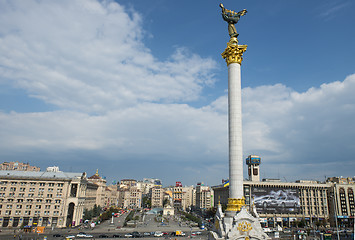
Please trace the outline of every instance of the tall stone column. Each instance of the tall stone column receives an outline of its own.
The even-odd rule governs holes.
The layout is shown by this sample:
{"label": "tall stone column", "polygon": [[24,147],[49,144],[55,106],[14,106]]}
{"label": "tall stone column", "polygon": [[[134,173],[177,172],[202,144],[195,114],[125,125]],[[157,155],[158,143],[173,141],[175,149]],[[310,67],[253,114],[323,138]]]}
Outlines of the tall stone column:
{"label": "tall stone column", "polygon": [[226,212],[232,214],[240,211],[245,202],[243,190],[243,159],[242,136],[242,120],[241,97],[241,70],[240,66],[242,61],[242,54],[246,51],[247,45],[238,45],[238,41],[236,37],[231,37],[224,52],[223,51],[222,56],[226,61],[228,68],[228,98],[229,120],[229,197]]}

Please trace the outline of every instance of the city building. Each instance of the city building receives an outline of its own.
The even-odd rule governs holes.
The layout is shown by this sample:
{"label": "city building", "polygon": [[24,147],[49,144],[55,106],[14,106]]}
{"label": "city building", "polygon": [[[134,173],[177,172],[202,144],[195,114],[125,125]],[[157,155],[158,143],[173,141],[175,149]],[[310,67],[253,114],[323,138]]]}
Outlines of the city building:
{"label": "city building", "polygon": [[155,186],[150,189],[150,194],[151,204],[151,208],[154,208],[163,207],[163,205],[164,189],[160,186]]}
{"label": "city building", "polygon": [[120,181],[118,197],[118,206],[122,208],[141,208],[142,206],[142,193],[141,189],[137,187],[137,181],[133,179],[124,179]]}
{"label": "city building", "polygon": [[328,190],[328,195],[329,209],[330,221],[333,226],[337,225],[344,227],[349,227],[354,226],[355,210],[354,198],[355,184],[354,178],[333,177],[327,179],[327,183],[331,185]]}
{"label": "city building", "polygon": [[96,195],[97,185],[89,182],[85,173],[73,173],[57,171],[48,171],[44,172],[36,171],[16,171],[0,170],[0,226],[5,227],[34,226],[52,226],[59,227],[74,226],[78,224],[82,221],[83,212],[85,208],[92,208],[96,200]]}
{"label": "city building", "polygon": [[[354,202],[354,191],[355,187],[353,178],[343,178],[333,177],[322,183],[318,181],[306,180],[299,180],[295,182],[281,182],[280,179],[264,179],[260,181],[259,171],[260,157],[251,155],[245,160],[248,167],[249,180],[244,180],[243,185],[246,206],[251,210],[254,206],[261,219],[263,226],[295,226],[299,221],[304,221],[306,225],[326,225],[329,223],[334,226],[338,223],[343,226],[352,226],[354,222],[355,209]],[[229,189],[228,181],[223,181],[221,185],[212,187],[214,191],[214,201],[218,201],[223,205],[228,205]]]}
{"label": "city building", "polygon": [[17,161],[15,162],[5,162],[1,164],[0,165],[0,170],[8,170],[25,171],[40,171],[40,168],[35,166],[32,166],[27,163],[22,163]]}
{"label": "city building", "polygon": [[196,187],[196,208],[199,209],[203,210],[207,210],[213,207],[213,201],[214,203],[213,194],[213,190],[212,188],[208,186],[204,186],[204,184],[202,183],[198,183]]}
{"label": "city building", "polygon": [[97,185],[96,198],[96,205],[102,207],[106,207],[107,203],[105,202],[106,198],[106,179],[104,179],[101,177],[100,176],[97,169],[96,173],[87,179],[91,182]]}

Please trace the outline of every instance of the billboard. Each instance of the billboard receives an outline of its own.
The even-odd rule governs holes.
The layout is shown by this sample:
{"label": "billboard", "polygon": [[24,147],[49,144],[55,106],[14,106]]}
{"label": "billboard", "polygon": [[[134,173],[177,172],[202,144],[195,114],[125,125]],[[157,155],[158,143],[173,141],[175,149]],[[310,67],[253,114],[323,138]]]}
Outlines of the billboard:
{"label": "billboard", "polygon": [[300,204],[299,193],[297,189],[286,188],[268,187],[252,187],[251,191],[251,195],[257,211],[259,213],[300,213]]}

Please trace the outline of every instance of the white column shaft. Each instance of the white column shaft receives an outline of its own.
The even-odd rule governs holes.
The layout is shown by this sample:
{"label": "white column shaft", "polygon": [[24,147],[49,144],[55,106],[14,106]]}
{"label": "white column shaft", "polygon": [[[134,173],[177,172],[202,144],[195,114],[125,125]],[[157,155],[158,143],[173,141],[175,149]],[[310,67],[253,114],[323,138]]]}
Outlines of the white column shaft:
{"label": "white column shaft", "polygon": [[228,96],[229,118],[229,198],[241,199],[243,196],[243,165],[242,142],[242,120],[241,97],[241,71],[240,64],[236,63],[230,63],[228,66]]}

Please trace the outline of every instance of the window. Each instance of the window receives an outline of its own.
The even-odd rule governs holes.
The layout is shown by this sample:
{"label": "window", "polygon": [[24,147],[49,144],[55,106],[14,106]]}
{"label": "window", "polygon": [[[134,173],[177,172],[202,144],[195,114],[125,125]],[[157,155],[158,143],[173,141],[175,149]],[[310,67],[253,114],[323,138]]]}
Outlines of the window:
{"label": "window", "polygon": [[24,193],[19,193],[18,197],[19,196],[20,197],[24,197]]}
{"label": "window", "polygon": [[6,191],[6,187],[0,187],[0,191]]}
{"label": "window", "polygon": [[31,209],[32,207],[32,205],[26,205],[26,209]]}
{"label": "window", "polygon": [[18,204],[19,203],[23,202],[23,199],[17,199]]}
{"label": "window", "polygon": [[39,183],[39,186],[45,186],[45,183]]}
{"label": "window", "polygon": [[40,214],[40,211],[34,211],[36,212],[33,214],[38,215]]}
{"label": "window", "polygon": [[41,205],[36,205],[36,209],[41,209]]}
{"label": "window", "polygon": [[45,205],[45,209],[50,209],[50,205]]}
{"label": "window", "polygon": [[36,202],[42,202],[42,199],[37,199]]}
{"label": "window", "polygon": [[44,188],[39,188],[39,192],[44,192]]}
{"label": "window", "polygon": [[57,186],[59,187],[63,187],[63,183],[58,183]]}
{"label": "window", "polygon": [[11,185],[17,185],[17,182],[11,182]]}
{"label": "window", "polygon": [[54,187],[54,183],[49,183],[48,186],[52,187],[53,185]]}
{"label": "window", "polygon": [[54,196],[51,194],[47,194],[48,199],[49,198],[52,198]]}
{"label": "window", "polygon": [[12,209],[12,205],[7,205],[6,208],[8,209]]}
{"label": "window", "polygon": [[11,215],[11,210],[6,210],[5,213],[5,215]]}
{"label": "window", "polygon": [[34,197],[34,194],[28,194],[28,197]]}
{"label": "window", "polygon": [[16,208],[18,209],[22,209],[22,205],[17,205]]}
{"label": "window", "polygon": [[51,203],[51,201],[52,200],[48,199],[47,198],[46,203]]}
{"label": "window", "polygon": [[31,215],[31,211],[25,211],[25,215]]}
{"label": "window", "polygon": [[16,210],[15,213],[15,215],[20,215],[21,213],[21,211],[20,210]]}
{"label": "window", "polygon": [[55,205],[54,207],[55,209],[59,209],[61,207],[59,205]]}
{"label": "window", "polygon": [[49,188],[48,191],[49,192],[53,192],[53,188]]}
{"label": "window", "polygon": [[10,192],[9,195],[10,197],[14,197],[15,196],[14,192]]}
{"label": "window", "polygon": [[60,203],[62,201],[60,200],[55,200],[55,203]]}

